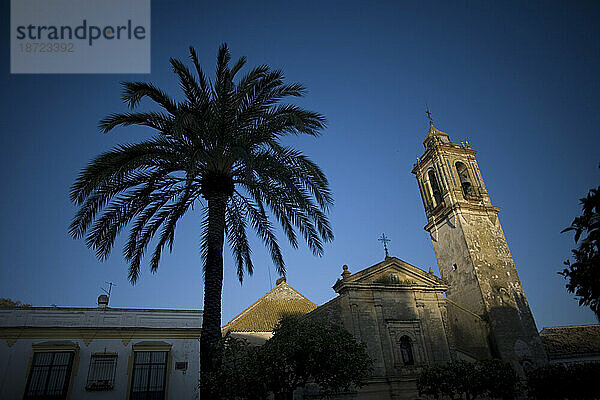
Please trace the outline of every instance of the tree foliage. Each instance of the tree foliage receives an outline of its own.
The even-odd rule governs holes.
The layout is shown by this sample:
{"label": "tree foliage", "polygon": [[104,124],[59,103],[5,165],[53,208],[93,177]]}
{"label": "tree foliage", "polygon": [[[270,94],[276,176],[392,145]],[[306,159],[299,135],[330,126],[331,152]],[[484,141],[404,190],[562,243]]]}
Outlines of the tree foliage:
{"label": "tree foliage", "polygon": [[504,399],[503,400],[513,399],[517,393],[519,381],[518,376],[510,365],[499,360],[487,360],[474,363],[459,360],[443,364],[432,365],[424,368],[417,381],[417,386],[420,394],[435,399],[448,399],[463,398],[470,400],[484,397]]}
{"label": "tree foliage", "polygon": [[26,304],[22,303],[19,301],[15,301],[9,298],[0,298],[0,308],[4,309],[9,308],[30,308],[32,304]]}
{"label": "tree foliage", "polygon": [[285,399],[290,398],[294,390],[299,387],[305,387],[308,382],[317,384],[321,392],[326,395],[335,392],[348,390],[353,386],[359,387],[366,377],[370,374],[372,362],[366,351],[366,346],[362,343],[358,343],[350,333],[340,326],[328,323],[324,320],[312,321],[303,320],[296,316],[284,316],[274,331],[273,337],[264,344],[262,351],[266,359],[265,368],[270,388],[275,394],[277,398]]}
{"label": "tree foliage", "polygon": [[600,385],[598,385],[598,379],[600,376],[600,364],[596,363],[589,363],[587,364],[579,364],[568,366],[560,365],[550,365],[538,368],[529,373],[527,379],[528,393],[530,397],[540,400],[588,400],[600,398]]}
{"label": "tree foliage", "polygon": [[[251,275],[254,267],[247,232],[252,229],[265,244],[279,273],[285,275],[285,264],[277,239],[273,218],[281,225],[282,231],[295,249],[301,236],[315,255],[322,255],[324,243],[334,238],[326,214],[332,201],[328,182],[322,170],[301,152],[282,143],[282,138],[289,135],[319,136],[326,124],[323,115],[281,101],[305,95],[305,87],[296,83],[285,84],[283,72],[264,65],[253,68],[244,76],[237,76],[247,61],[244,56],[231,65],[230,51],[225,44],[218,50],[215,80],[208,79],[201,67],[195,50],[190,48],[191,70],[183,62],[172,58],[170,62],[184,95],[181,101],[174,99],[151,83],[139,82],[123,82],[123,99],[132,112],[110,114],[99,123],[102,132],[132,125],[144,126],[154,131],[154,137],[136,143],[120,145],[96,157],[79,175],[71,189],[71,200],[79,207],[69,229],[72,236],[83,239],[102,261],[108,257],[120,232],[129,227],[123,251],[129,266],[129,279],[134,284],[139,276],[141,263],[151,244],[154,248],[149,257],[150,271],[156,272],[165,248],[172,252],[176,225],[185,214],[196,206],[200,209],[201,247],[204,284],[203,330],[201,338],[201,368],[205,372],[218,366],[219,357],[211,352],[220,336],[224,241],[229,243],[240,283],[246,272]],[[135,111],[144,99],[150,99],[160,109],[155,111]]]}
{"label": "tree foliage", "polygon": [[260,347],[249,345],[246,340],[227,336],[215,345],[220,347],[221,361],[218,369],[204,373],[203,377],[206,395],[211,399],[264,400],[268,395],[268,388],[265,379],[263,357]]}
{"label": "tree foliage", "polygon": [[569,260],[564,261],[566,268],[560,273],[569,281],[566,285],[567,290],[579,297],[579,305],[589,306],[600,320],[600,187],[589,191],[588,196],[579,200],[582,206],[582,215],[575,218],[570,227],[566,228],[563,232],[574,231],[574,239],[578,247],[572,250],[573,262]]}
{"label": "tree foliage", "polygon": [[322,321],[305,321],[296,316],[284,316],[274,331],[273,337],[260,347],[252,347],[245,341],[227,337],[223,342],[221,368],[210,377],[212,389],[211,398],[238,399],[264,399],[270,391],[276,399],[291,399],[295,389],[306,387],[308,383],[317,385],[320,395],[324,397],[340,391],[349,391],[361,386],[365,379],[371,374],[372,362],[367,353],[365,345],[357,342],[351,334],[339,326]]}

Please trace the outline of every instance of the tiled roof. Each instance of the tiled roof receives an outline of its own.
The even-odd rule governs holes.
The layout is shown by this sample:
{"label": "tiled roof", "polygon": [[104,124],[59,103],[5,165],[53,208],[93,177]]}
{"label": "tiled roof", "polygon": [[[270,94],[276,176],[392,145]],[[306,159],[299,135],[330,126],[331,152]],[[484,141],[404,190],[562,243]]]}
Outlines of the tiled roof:
{"label": "tiled roof", "polygon": [[553,327],[546,327],[540,333],[540,337],[549,356],[551,357],[555,356],[596,353],[600,353],[600,324],[594,325],[565,326]]}
{"label": "tiled roof", "polygon": [[284,314],[305,314],[317,308],[317,305],[312,302],[290,286],[283,279],[278,281],[278,283],[276,287],[259,299],[253,304],[234,318],[228,323],[221,328],[225,332],[271,332]]}

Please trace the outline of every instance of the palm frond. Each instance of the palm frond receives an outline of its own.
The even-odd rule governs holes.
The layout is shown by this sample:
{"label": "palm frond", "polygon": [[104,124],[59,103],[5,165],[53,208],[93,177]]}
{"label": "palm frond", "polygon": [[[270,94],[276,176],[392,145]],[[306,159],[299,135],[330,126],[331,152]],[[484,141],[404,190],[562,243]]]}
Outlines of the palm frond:
{"label": "palm frond", "polygon": [[245,64],[247,60],[245,56],[241,56],[231,69],[230,72],[230,79],[233,80],[237,74]]}
{"label": "palm frond", "polygon": [[85,199],[75,216],[69,228],[69,233],[75,238],[79,238],[83,236],[95,217],[112,198],[118,194],[140,185],[147,185],[162,179],[165,185],[172,185],[177,184],[181,179],[167,176],[167,171],[161,170],[154,171],[133,171],[129,173],[121,179],[101,184]]}
{"label": "palm frond", "polygon": [[199,85],[202,90],[208,98],[208,93],[210,93],[209,84],[208,86],[207,80],[203,71],[199,63],[197,55],[194,48],[190,46],[189,49],[191,59],[195,67],[198,77],[198,81]]}
{"label": "palm frond", "polygon": [[248,214],[248,217],[252,227],[261,239],[270,252],[271,258],[275,266],[277,271],[280,275],[285,276],[285,265],[277,239],[272,225],[268,218],[263,205],[260,201],[253,201],[245,197],[236,191],[238,198],[244,206]]}
{"label": "palm frond", "polygon": [[239,199],[233,195],[228,205],[226,215],[226,232],[229,243],[236,262],[238,278],[241,284],[243,282],[244,270],[251,276],[253,272],[253,264],[251,258],[251,251],[246,232],[247,224],[247,214]]}
{"label": "palm frond", "polygon": [[172,117],[160,112],[145,112],[143,113],[129,113],[111,114],[100,121],[99,128],[102,132],[107,133],[118,126],[128,126],[135,125],[146,126],[154,129],[160,133],[169,134],[172,121]]}
{"label": "palm frond", "polygon": [[172,58],[171,57],[170,62],[173,70],[177,75],[180,81],[180,85],[188,100],[193,104],[200,104],[205,97],[204,92],[201,88],[193,75],[189,69],[179,60]]}
{"label": "palm frond", "polygon": [[123,90],[122,99],[132,111],[137,106],[144,97],[148,97],[160,105],[171,114],[175,114],[178,109],[178,104],[164,92],[151,83],[139,82],[122,82]]}
{"label": "palm frond", "polygon": [[165,169],[169,171],[176,170],[178,166],[177,157],[178,153],[170,141],[160,138],[136,144],[129,144],[121,145],[96,157],[87,167],[82,170],[70,190],[70,200],[79,205],[98,188],[110,186],[117,186],[124,182],[129,175],[145,171],[155,171],[159,169]]}
{"label": "palm frond", "polygon": [[182,218],[196,198],[195,194],[194,185],[189,182],[179,200],[174,206],[173,210],[168,217],[163,225],[159,240],[155,248],[150,264],[150,268],[153,273],[157,271],[163,249],[168,243],[169,249],[172,253],[175,230],[177,222]]}

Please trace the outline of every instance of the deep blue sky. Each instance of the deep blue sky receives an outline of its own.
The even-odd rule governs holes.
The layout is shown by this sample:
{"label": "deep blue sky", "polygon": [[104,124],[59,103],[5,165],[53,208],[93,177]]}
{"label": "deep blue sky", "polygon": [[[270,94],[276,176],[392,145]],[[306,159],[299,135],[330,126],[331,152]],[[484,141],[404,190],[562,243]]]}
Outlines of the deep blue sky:
{"label": "deep blue sky", "polygon": [[[573,245],[572,235],[559,233],[579,212],[578,199],[599,183],[600,67],[600,10],[596,2],[302,2],[252,2],[152,1],[152,73],[148,75],[9,75],[9,1],[2,1],[0,84],[2,91],[0,111],[2,190],[0,256],[0,295],[36,305],[93,306],[105,280],[116,282],[110,304],[115,307],[202,308],[203,288],[199,251],[200,219],[198,212],[188,214],[177,230],[173,254],[165,256],[157,275],[145,270],[136,286],[127,283],[127,269],[118,246],[107,262],[98,262],[82,240],[73,240],[66,231],[75,210],[67,193],[79,170],[94,156],[118,143],[146,139],[151,132],[141,129],[119,129],[108,135],[99,134],[96,123],[108,113],[127,110],[120,100],[120,80],[149,80],[176,96],[181,96],[168,64],[169,57],[186,58],[188,45],[194,45],[207,72],[212,77],[218,45],[227,41],[235,58],[246,54],[249,66],[265,63],[284,70],[290,81],[302,82],[310,91],[300,104],[328,116],[328,127],[321,138],[295,138],[290,141],[323,167],[331,183],[336,202],[330,214],[336,237],[323,258],[315,258],[303,245],[296,251],[284,246],[290,284],[319,305],[334,297],[332,286],[347,263],[352,273],[383,260],[384,252],[376,238],[384,231],[392,240],[389,253],[425,270],[431,267],[439,275],[431,242],[423,227],[426,221],[415,180],[410,171],[415,158],[423,153],[422,142],[428,127],[423,111],[428,103],[438,126],[456,143],[466,140],[478,151],[478,162],[493,203],[501,208],[500,218],[538,327],[596,322],[590,310],[579,307],[557,273]],[[255,274],[239,286],[230,255],[226,254],[222,320],[226,322],[271,288],[269,273],[276,279],[270,258],[261,244],[254,240]]]}

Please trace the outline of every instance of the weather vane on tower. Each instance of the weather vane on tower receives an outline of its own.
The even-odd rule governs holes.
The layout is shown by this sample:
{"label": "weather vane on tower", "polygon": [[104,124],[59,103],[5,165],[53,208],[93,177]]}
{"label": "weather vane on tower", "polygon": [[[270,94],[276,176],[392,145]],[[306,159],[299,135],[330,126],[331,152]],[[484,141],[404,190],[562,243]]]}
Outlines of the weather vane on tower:
{"label": "weather vane on tower", "polygon": [[388,242],[391,242],[391,240],[386,237],[385,233],[382,233],[381,237],[377,240],[383,243],[385,252],[386,258],[389,257],[387,245]]}

